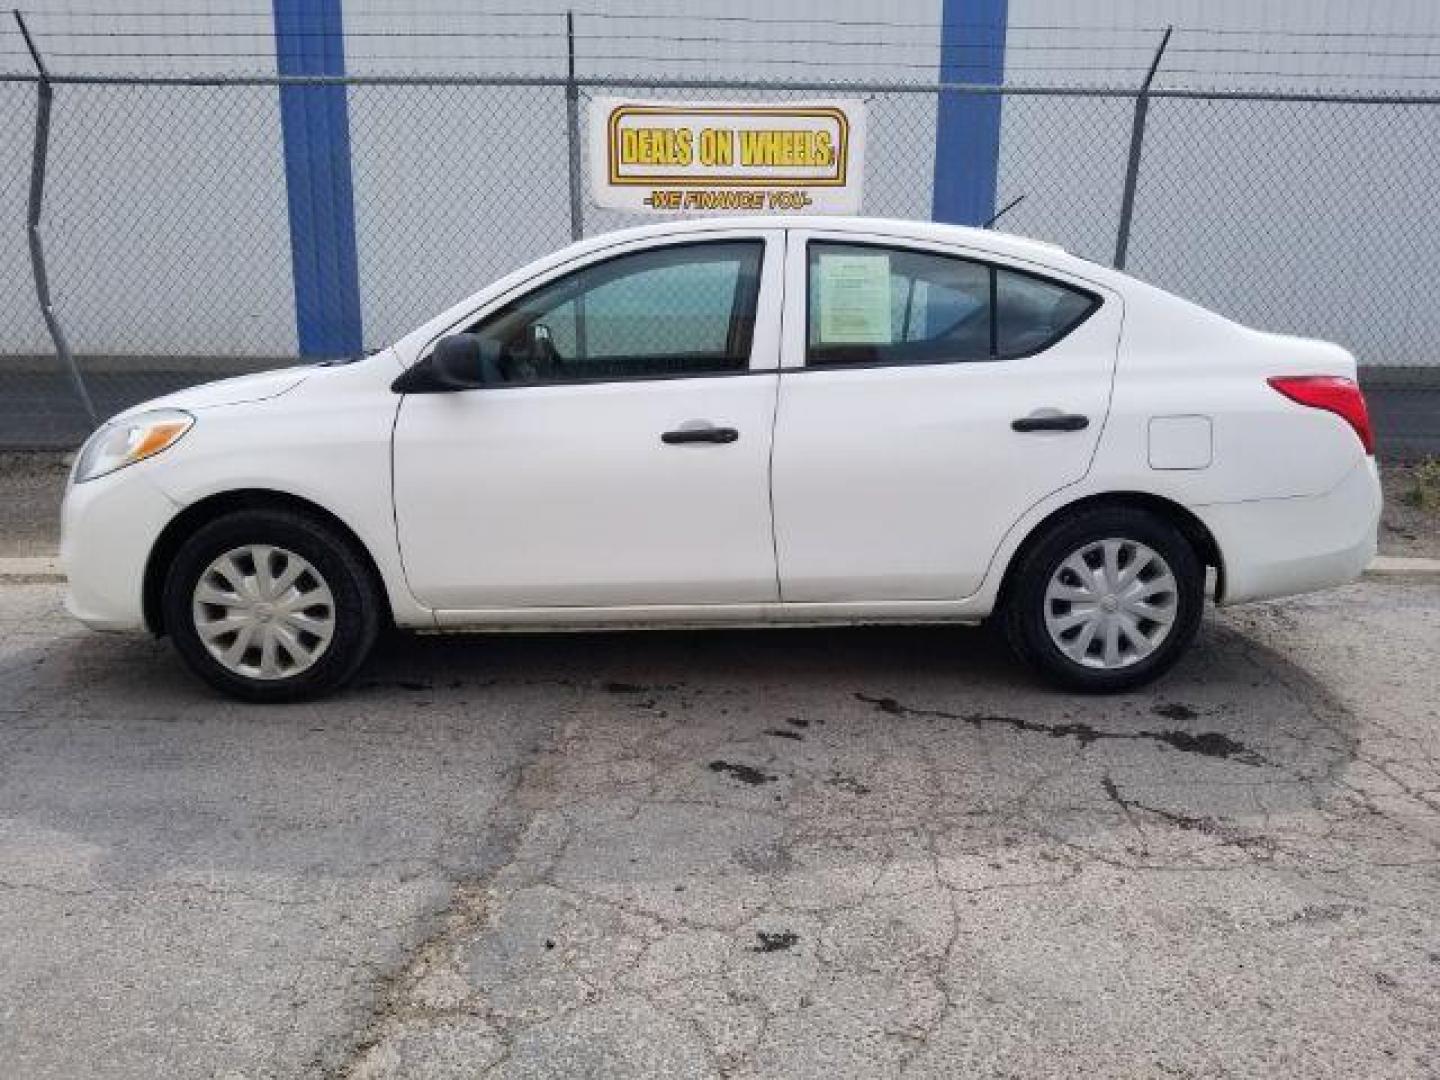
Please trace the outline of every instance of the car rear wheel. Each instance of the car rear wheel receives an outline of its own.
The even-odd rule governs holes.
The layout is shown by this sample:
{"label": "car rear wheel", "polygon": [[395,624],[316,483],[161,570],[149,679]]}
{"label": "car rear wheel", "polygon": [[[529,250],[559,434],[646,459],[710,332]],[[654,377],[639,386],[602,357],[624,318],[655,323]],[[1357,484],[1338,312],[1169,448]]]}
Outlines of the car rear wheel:
{"label": "car rear wheel", "polygon": [[1199,626],[1204,600],[1204,565],[1182,532],[1158,514],[1132,507],[1095,507],[1054,522],[1028,549],[1017,566],[1001,617],[1005,633],[1016,653],[1050,681],[1074,690],[1114,693],[1144,684],[1170,668],[1189,646]]}
{"label": "car rear wheel", "polygon": [[163,599],[165,625],[186,664],[211,685],[232,696],[254,702],[281,702],[316,696],[338,688],[359,671],[379,631],[381,597],[371,574],[349,540],[322,522],[288,510],[239,510],[202,526],[179,550],[166,577]]}

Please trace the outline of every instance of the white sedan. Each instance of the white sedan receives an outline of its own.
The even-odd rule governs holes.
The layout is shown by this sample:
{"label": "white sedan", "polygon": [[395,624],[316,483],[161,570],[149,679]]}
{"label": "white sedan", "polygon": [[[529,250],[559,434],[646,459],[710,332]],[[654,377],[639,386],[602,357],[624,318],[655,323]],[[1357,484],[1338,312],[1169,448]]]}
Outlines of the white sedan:
{"label": "white sedan", "polygon": [[78,456],[65,501],[62,552],[72,614],[94,628],[168,633],[186,662],[215,688],[245,699],[274,702],[333,690],[357,673],[383,626],[446,631],[997,621],[1020,656],[1053,681],[1078,690],[1114,691],[1136,686],[1170,668],[1195,636],[1207,592],[1224,605],[1331,587],[1355,579],[1374,555],[1381,494],[1354,357],[1334,344],[1254,331],[1127,276],[1031,239],[921,222],[812,218],[674,221],[587,239],[505,277],[372,356],[352,363],[294,368],[196,387],[126,411],[95,433]]}

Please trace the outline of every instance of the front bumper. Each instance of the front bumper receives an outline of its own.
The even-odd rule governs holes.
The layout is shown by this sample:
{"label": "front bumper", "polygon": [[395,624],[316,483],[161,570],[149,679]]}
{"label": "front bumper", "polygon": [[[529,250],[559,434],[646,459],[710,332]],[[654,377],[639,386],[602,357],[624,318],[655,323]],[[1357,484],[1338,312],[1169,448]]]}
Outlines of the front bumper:
{"label": "front bumper", "polygon": [[1331,490],[1319,496],[1257,500],[1193,508],[1214,536],[1224,563],[1224,586],[1218,601],[1223,605],[1295,595],[1345,584],[1358,578],[1375,556],[1382,497],[1375,458],[1366,456]]}
{"label": "front bumper", "polygon": [[180,508],[146,477],[143,463],[82,484],[69,484],[63,504],[60,559],[68,584],[65,605],[69,613],[93,629],[111,631],[144,630],[143,585],[147,559],[162,530]]}

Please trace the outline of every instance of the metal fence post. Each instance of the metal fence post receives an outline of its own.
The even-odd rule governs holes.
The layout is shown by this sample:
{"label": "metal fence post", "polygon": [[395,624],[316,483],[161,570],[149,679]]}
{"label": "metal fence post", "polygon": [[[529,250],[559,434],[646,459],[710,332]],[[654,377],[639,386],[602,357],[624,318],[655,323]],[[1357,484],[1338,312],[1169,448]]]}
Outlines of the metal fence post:
{"label": "metal fence post", "polygon": [[1174,27],[1167,26],[1136,98],[1126,175],[1124,185],[1113,265],[1118,269],[1124,269],[1127,258],[1136,189],[1148,111],[1150,89]]}
{"label": "metal fence post", "polygon": [[581,239],[583,235],[583,210],[582,206],[578,84],[576,78],[576,63],[574,21],[574,10],[566,12],[567,38],[567,77],[565,86],[569,172],[569,203],[571,234],[572,241]]}
{"label": "metal fence post", "polygon": [[74,388],[92,428],[98,425],[98,416],[79,368],[55,310],[49,287],[48,276],[40,228],[43,202],[53,90],[48,71],[20,11],[16,9],[12,12],[38,72],[37,91],[37,108],[27,215],[27,236],[38,303],[58,357],[66,367]]}

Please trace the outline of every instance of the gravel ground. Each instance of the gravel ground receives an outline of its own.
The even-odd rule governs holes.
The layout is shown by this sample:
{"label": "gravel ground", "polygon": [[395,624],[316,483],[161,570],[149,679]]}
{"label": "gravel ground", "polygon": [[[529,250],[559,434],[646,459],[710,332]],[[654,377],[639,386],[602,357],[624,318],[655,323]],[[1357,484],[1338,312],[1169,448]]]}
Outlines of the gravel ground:
{"label": "gravel ground", "polygon": [[1380,546],[1382,553],[1391,555],[1440,558],[1440,508],[1422,509],[1412,504],[1411,495],[1416,485],[1416,466],[1403,464],[1384,467],[1382,473],[1385,507],[1380,533]]}
{"label": "gravel ground", "polygon": [[54,555],[58,549],[60,507],[68,470],[67,455],[48,452],[0,452],[0,557]]}
{"label": "gravel ground", "polygon": [[1191,658],[1152,690],[1113,698],[1077,698],[1037,689],[980,630],[908,629],[571,635],[392,642],[348,694],[300,708],[245,708],[209,697],[158,642],[89,634],[62,616],[56,586],[0,584],[0,1075],[31,1077],[867,1077],[1440,1077],[1440,663],[1440,584],[1390,580],[1211,616]]}

